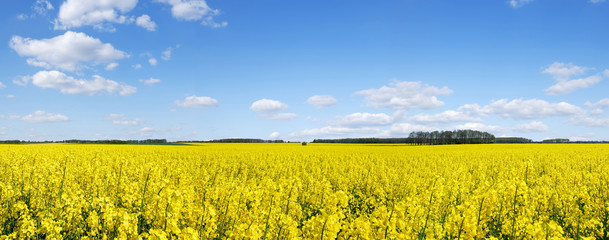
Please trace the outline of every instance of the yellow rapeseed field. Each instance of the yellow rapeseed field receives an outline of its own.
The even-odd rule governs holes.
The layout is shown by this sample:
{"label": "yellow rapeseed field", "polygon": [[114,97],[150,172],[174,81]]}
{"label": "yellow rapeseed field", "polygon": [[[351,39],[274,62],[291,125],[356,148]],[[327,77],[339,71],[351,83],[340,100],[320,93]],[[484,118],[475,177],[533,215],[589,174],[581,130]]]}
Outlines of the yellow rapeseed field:
{"label": "yellow rapeseed field", "polygon": [[287,144],[193,144],[186,146],[98,145],[0,145],[0,239],[332,239],[609,239],[609,145],[577,144],[478,145],[420,146],[394,145]]}

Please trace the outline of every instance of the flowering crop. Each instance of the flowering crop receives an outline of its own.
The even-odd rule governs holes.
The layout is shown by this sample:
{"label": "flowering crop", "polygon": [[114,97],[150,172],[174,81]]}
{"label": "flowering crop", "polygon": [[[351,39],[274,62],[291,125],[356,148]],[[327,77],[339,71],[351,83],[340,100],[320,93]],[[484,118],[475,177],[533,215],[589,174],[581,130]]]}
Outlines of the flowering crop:
{"label": "flowering crop", "polygon": [[436,146],[312,144],[193,144],[185,146],[104,145],[0,145],[0,239],[112,239],[221,239],[541,239],[609,239],[609,145],[540,145],[458,145]]}

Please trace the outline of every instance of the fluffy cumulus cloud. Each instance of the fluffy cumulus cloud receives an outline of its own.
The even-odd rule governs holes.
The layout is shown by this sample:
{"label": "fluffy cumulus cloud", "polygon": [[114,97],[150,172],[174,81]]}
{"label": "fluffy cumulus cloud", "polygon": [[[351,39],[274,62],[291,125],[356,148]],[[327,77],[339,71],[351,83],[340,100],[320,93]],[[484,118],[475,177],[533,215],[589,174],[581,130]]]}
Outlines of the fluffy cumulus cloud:
{"label": "fluffy cumulus cloud", "polygon": [[424,124],[441,124],[459,122],[464,122],[481,121],[480,119],[472,117],[470,114],[459,111],[450,110],[440,113],[431,115],[429,114],[420,114],[412,116],[409,120],[415,123]]}
{"label": "fluffy cumulus cloud", "polygon": [[145,120],[144,119],[136,118],[129,118],[123,114],[110,114],[104,118],[105,120],[113,122],[111,123],[117,125],[132,126],[137,126],[145,122]]}
{"label": "fluffy cumulus cloud", "polygon": [[548,126],[543,123],[544,122],[538,121],[533,121],[533,122],[517,125],[512,128],[513,131],[526,133],[531,132],[543,132],[548,130]]}
{"label": "fluffy cumulus cloud", "polygon": [[594,76],[572,80],[566,81],[561,81],[550,87],[545,90],[549,95],[562,95],[570,93],[576,90],[581,89],[588,88],[598,83],[602,80],[602,76],[598,75]]}
{"label": "fluffy cumulus cloud", "polygon": [[25,38],[18,36],[13,36],[8,45],[17,52],[21,56],[29,57],[27,63],[34,66],[43,67],[48,69],[53,68],[69,71],[74,71],[80,69],[86,64],[90,64],[95,65],[103,63],[109,63],[120,59],[130,57],[126,53],[116,49],[111,44],[103,43],[98,39],[94,38],[82,33],[67,31],[65,34],[48,39],[35,39]]}
{"label": "fluffy cumulus cloud", "polygon": [[338,116],[333,120],[331,122],[332,125],[341,126],[367,126],[388,125],[394,122],[392,117],[386,114],[382,113],[354,113],[344,116]]}
{"label": "fluffy cumulus cloud", "polygon": [[577,66],[570,63],[555,62],[542,71],[542,73],[551,75],[552,77],[558,81],[565,81],[569,80],[572,76],[579,75],[585,73],[588,69],[587,67]]}
{"label": "fluffy cumulus cloud", "polygon": [[176,19],[190,21],[200,21],[202,25],[203,25],[215,28],[223,27],[227,26],[228,22],[215,22],[212,17],[219,15],[220,11],[215,9],[210,8],[207,4],[205,0],[156,0],[159,2],[171,5],[172,6],[171,10],[172,14]]}
{"label": "fluffy cumulus cloud", "polygon": [[55,22],[55,29],[65,30],[66,29],[84,26],[92,26],[97,29],[109,31],[114,31],[113,23],[118,24],[128,23],[132,21],[131,17],[124,15],[126,13],[132,10],[137,4],[139,0],[105,0],[101,1],[97,0],[66,0],[60,7],[58,16]]}
{"label": "fluffy cumulus cloud", "polygon": [[598,83],[603,79],[602,74],[576,79],[570,79],[574,76],[583,74],[591,68],[579,66],[574,65],[570,63],[555,62],[545,69],[544,69],[542,73],[549,74],[556,80],[555,84],[544,90],[550,95],[562,95],[570,93],[579,89],[588,88]]}
{"label": "fluffy cumulus cloud", "polygon": [[189,96],[184,99],[184,100],[180,101],[180,100],[175,101],[175,105],[178,106],[186,108],[193,108],[200,109],[219,106],[218,105],[218,101],[217,100],[210,97],[204,96]]}
{"label": "fluffy cumulus cloud", "polygon": [[521,99],[516,99],[509,101],[505,98],[500,100],[494,101],[490,104],[482,108],[480,108],[479,113],[491,113],[496,114],[504,118],[523,119],[536,119],[557,116],[567,116],[579,114],[584,112],[580,107],[564,102],[554,103],[550,103],[544,100],[534,99],[525,100]]}
{"label": "fluffy cumulus cloud", "polygon": [[440,88],[421,83],[422,82],[401,82],[395,81],[390,84],[390,86],[384,86],[378,89],[371,89],[359,91],[353,94],[364,96],[367,103],[371,106],[383,108],[404,109],[420,108],[421,109],[432,109],[444,105],[444,102],[437,99],[436,95],[450,95],[453,91],[447,87]]}
{"label": "fluffy cumulus cloud", "polygon": [[80,94],[95,95],[105,93],[112,94],[117,93],[124,96],[135,94],[137,90],[135,87],[125,84],[116,82],[97,75],[93,75],[93,80],[89,80],[75,79],[74,77],[68,76],[64,73],[57,71],[40,71],[31,77],[32,79],[32,84],[38,87],[45,88],[56,89],[67,94]]}
{"label": "fluffy cumulus cloud", "polygon": [[318,108],[322,108],[329,107],[334,105],[338,102],[337,101],[333,96],[329,95],[316,95],[309,97],[306,102]]}
{"label": "fluffy cumulus cloud", "polygon": [[137,26],[144,28],[149,31],[155,31],[157,26],[155,22],[151,20],[150,16],[145,14],[137,18],[135,22]]}
{"label": "fluffy cumulus cloud", "polygon": [[502,127],[493,125],[486,125],[482,123],[476,123],[467,123],[460,125],[455,126],[454,129],[457,130],[465,130],[465,129],[481,131],[493,133],[498,133],[503,131],[504,130]]}
{"label": "fluffy cumulus cloud", "polygon": [[288,108],[287,104],[281,102],[276,100],[266,99],[261,99],[252,103],[249,109],[255,112],[260,116],[267,119],[276,120],[290,120],[296,117],[297,115],[293,113],[285,113],[279,112]]}
{"label": "fluffy cumulus cloud", "polygon": [[286,104],[276,100],[266,99],[261,99],[252,103],[252,104],[249,109],[255,112],[264,113],[275,112],[287,109],[288,107]]}
{"label": "fluffy cumulus cloud", "polygon": [[148,78],[150,79],[145,79],[139,80],[140,82],[150,86],[154,85],[161,82],[161,80],[160,79],[152,78]]}
{"label": "fluffy cumulus cloud", "polygon": [[56,122],[60,122],[69,121],[69,118],[61,114],[55,113],[48,113],[44,111],[39,110],[25,116],[21,117],[21,120],[28,122],[35,123]]}

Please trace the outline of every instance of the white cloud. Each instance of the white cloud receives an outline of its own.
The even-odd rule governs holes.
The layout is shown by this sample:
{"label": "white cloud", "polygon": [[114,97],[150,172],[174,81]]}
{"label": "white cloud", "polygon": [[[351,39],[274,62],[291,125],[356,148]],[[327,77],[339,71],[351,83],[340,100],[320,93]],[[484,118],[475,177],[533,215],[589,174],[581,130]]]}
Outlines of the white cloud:
{"label": "white cloud", "polygon": [[604,110],[600,108],[597,108],[590,110],[590,114],[593,115],[599,115],[604,113]]}
{"label": "white cloud", "polygon": [[190,21],[201,21],[201,25],[209,26],[214,28],[227,26],[227,22],[216,23],[213,19],[213,17],[218,15],[221,11],[210,8],[207,4],[205,0],[156,0],[159,2],[171,5],[172,7],[172,14],[176,19]]}
{"label": "white cloud", "polygon": [[588,2],[595,3],[601,3],[606,1],[604,0],[591,0]]}
{"label": "white cloud", "polygon": [[182,101],[179,100],[175,101],[175,105],[178,106],[186,108],[194,108],[201,109],[211,107],[215,107],[219,104],[217,100],[210,97],[202,96],[201,97],[197,96],[188,96]]}
{"label": "white cloud", "polygon": [[590,76],[590,77],[573,80],[565,81],[560,81],[554,85],[545,90],[549,95],[562,95],[567,94],[576,90],[590,87],[596,84],[602,80],[602,76]]}
{"label": "white cloud", "polygon": [[447,123],[462,122],[481,121],[481,120],[473,117],[463,112],[451,110],[440,113],[432,115],[428,114],[420,114],[412,116],[409,120],[416,123],[423,124],[442,124]]}
{"label": "white cloud", "polygon": [[512,8],[517,8],[522,6],[528,3],[528,2],[532,2],[534,0],[509,0],[508,3]]}
{"label": "white cloud", "polygon": [[541,72],[547,74],[548,74],[558,81],[565,81],[569,80],[571,76],[577,75],[585,73],[588,69],[589,68],[574,65],[570,63],[555,62]]}
{"label": "white cloud", "polygon": [[583,116],[580,116],[572,118],[571,117],[570,122],[574,125],[584,126],[593,127],[599,127],[604,128],[609,127],[609,118],[595,118]]}
{"label": "white cloud", "polygon": [[127,117],[123,114],[109,114],[109,115],[105,117],[105,120],[113,122],[111,123],[117,125],[133,126],[137,126],[146,121],[144,119],[136,118],[129,118]]}
{"label": "white cloud", "polygon": [[346,116],[338,116],[333,120],[331,122],[332,125],[343,126],[365,126],[384,125],[388,125],[393,123],[394,119],[390,116],[386,114],[382,113],[353,113]]}
{"label": "white cloud", "polygon": [[115,69],[115,68],[119,66],[119,64],[115,62],[109,64],[105,67],[105,71],[106,70],[110,71]]}
{"label": "white cloud", "polygon": [[103,43],[98,39],[94,38],[82,33],[67,31],[67,32],[54,38],[37,40],[18,36],[13,36],[9,44],[9,46],[17,52],[21,56],[29,57],[26,62],[33,66],[48,68],[57,68],[68,71],[74,71],[82,68],[85,63],[94,65],[111,62],[120,59],[129,57],[129,55],[121,51],[114,48],[111,44]]}
{"label": "white cloud", "polygon": [[0,83],[0,89],[3,89],[7,87],[1,82]]}
{"label": "white cloud", "polygon": [[147,79],[143,79],[138,81],[147,85],[153,85],[161,82],[161,80],[160,79],[151,78]]}
{"label": "white cloud", "polygon": [[481,123],[466,123],[464,124],[455,126],[454,129],[457,130],[467,130],[465,129],[494,133],[502,132],[503,128],[499,126],[490,125],[486,125]]}
{"label": "white cloud", "polygon": [[180,45],[176,45],[175,47],[168,47],[164,52],[163,50],[161,58],[166,61],[170,60],[173,52],[176,49],[180,47]]}
{"label": "white cloud", "polygon": [[97,29],[102,30],[111,31],[115,30],[111,23],[122,24],[132,22],[132,18],[121,14],[129,12],[137,5],[138,0],[105,0],[101,1],[97,0],[66,0],[60,7],[58,17],[55,21],[55,29],[65,30],[66,29],[84,26],[92,26]]}
{"label": "white cloud", "polygon": [[591,107],[609,108],[609,98],[604,98],[595,103],[587,102],[585,104],[586,106]]}
{"label": "white cloud", "polygon": [[16,98],[16,96],[12,94],[8,94],[10,95],[6,95],[6,98],[12,99],[10,98]]}
{"label": "white cloud", "polygon": [[214,17],[208,16],[204,18],[203,17],[203,21],[201,23],[202,25],[207,26],[214,28],[220,28],[225,27],[229,24],[225,21],[219,23],[214,21],[213,18]]}
{"label": "white cloud", "polygon": [[548,130],[548,126],[543,123],[544,122],[538,121],[535,121],[528,123],[514,126],[512,129],[513,131],[526,133],[531,132],[543,132]]}
{"label": "white cloud", "polygon": [[544,100],[534,99],[525,100],[521,99],[516,99],[509,101],[505,98],[500,100],[494,101],[490,104],[482,108],[482,112],[493,113],[505,118],[524,119],[531,119],[544,118],[556,116],[566,116],[584,113],[584,111],[578,107],[565,102],[554,103],[550,103]]}
{"label": "white cloud", "polygon": [[446,87],[439,88],[418,82],[399,82],[395,81],[390,84],[390,87],[384,86],[378,89],[371,89],[359,91],[353,94],[364,96],[370,106],[391,108],[396,109],[409,109],[414,108],[429,109],[438,107],[444,105],[444,102],[437,99],[436,95],[450,95],[453,91]]}
{"label": "white cloud", "polygon": [[329,95],[315,95],[310,97],[305,101],[308,103],[318,108],[319,108],[329,107],[334,105],[338,102],[337,101],[333,96]]}
{"label": "white cloud", "polygon": [[280,133],[278,132],[271,132],[273,133],[269,134],[269,139],[277,139],[280,135]]}
{"label": "white cloud", "polygon": [[135,69],[139,69],[143,66],[140,64],[136,64],[131,66]]}
{"label": "white cloud", "polygon": [[32,7],[32,8],[37,14],[42,15],[46,15],[49,10],[53,10],[54,8],[52,4],[47,0],[36,0],[36,1]]}
{"label": "white cloud", "polygon": [[39,87],[44,88],[59,89],[62,93],[71,94],[84,94],[93,95],[100,94],[105,92],[109,94],[117,93],[124,96],[136,93],[137,89],[132,86],[110,80],[97,75],[93,75],[94,80],[88,80],[76,79],[61,72],[55,71],[41,71],[32,76],[32,84]]}
{"label": "white cloud", "polygon": [[390,131],[391,135],[394,136],[406,136],[412,132],[421,131],[427,131],[425,132],[440,130],[436,128],[423,125],[412,124],[406,123],[396,123],[391,126]]}
{"label": "white cloud", "polygon": [[55,122],[60,122],[69,121],[69,118],[61,114],[55,113],[47,113],[44,111],[39,110],[32,113],[22,117],[21,120],[28,122],[34,123]]}
{"label": "white cloud", "polygon": [[146,30],[151,31],[155,31],[157,26],[155,22],[151,20],[150,16],[145,14],[144,14],[139,17],[137,17],[136,21],[136,25],[146,29]]}
{"label": "white cloud", "polygon": [[28,85],[29,81],[31,80],[31,76],[19,76],[14,79],[13,80],[12,82],[16,85],[24,87]]}
{"label": "white cloud", "polygon": [[157,58],[150,58],[148,61],[151,66],[156,66],[158,63],[159,62],[155,59]]}
{"label": "white cloud", "polygon": [[287,105],[281,102],[276,100],[266,99],[261,99],[252,103],[252,104],[249,109],[255,112],[263,113],[276,112],[287,109],[288,107]]}
{"label": "white cloud", "polygon": [[276,100],[266,99],[261,99],[252,103],[249,109],[252,111],[257,112],[259,115],[261,117],[272,120],[290,120],[296,117],[297,115],[293,113],[279,113],[279,112],[288,108],[286,104]]}
{"label": "white cloud", "polygon": [[380,132],[378,128],[371,128],[367,127],[363,128],[338,127],[332,126],[325,126],[327,127],[312,129],[308,129],[297,132],[291,133],[289,137],[296,137],[319,136],[339,136],[358,133],[359,134],[372,134]]}

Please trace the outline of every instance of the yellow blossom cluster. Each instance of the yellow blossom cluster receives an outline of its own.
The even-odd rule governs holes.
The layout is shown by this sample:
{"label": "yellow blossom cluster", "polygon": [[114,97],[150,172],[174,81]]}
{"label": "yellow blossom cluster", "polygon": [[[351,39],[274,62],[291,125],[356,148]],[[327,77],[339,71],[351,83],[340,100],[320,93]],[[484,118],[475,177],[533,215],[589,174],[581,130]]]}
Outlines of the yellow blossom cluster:
{"label": "yellow blossom cluster", "polygon": [[397,145],[291,144],[210,144],[175,145],[0,145],[0,239],[379,239],[609,239],[609,145],[595,144],[546,144],[417,146]]}

